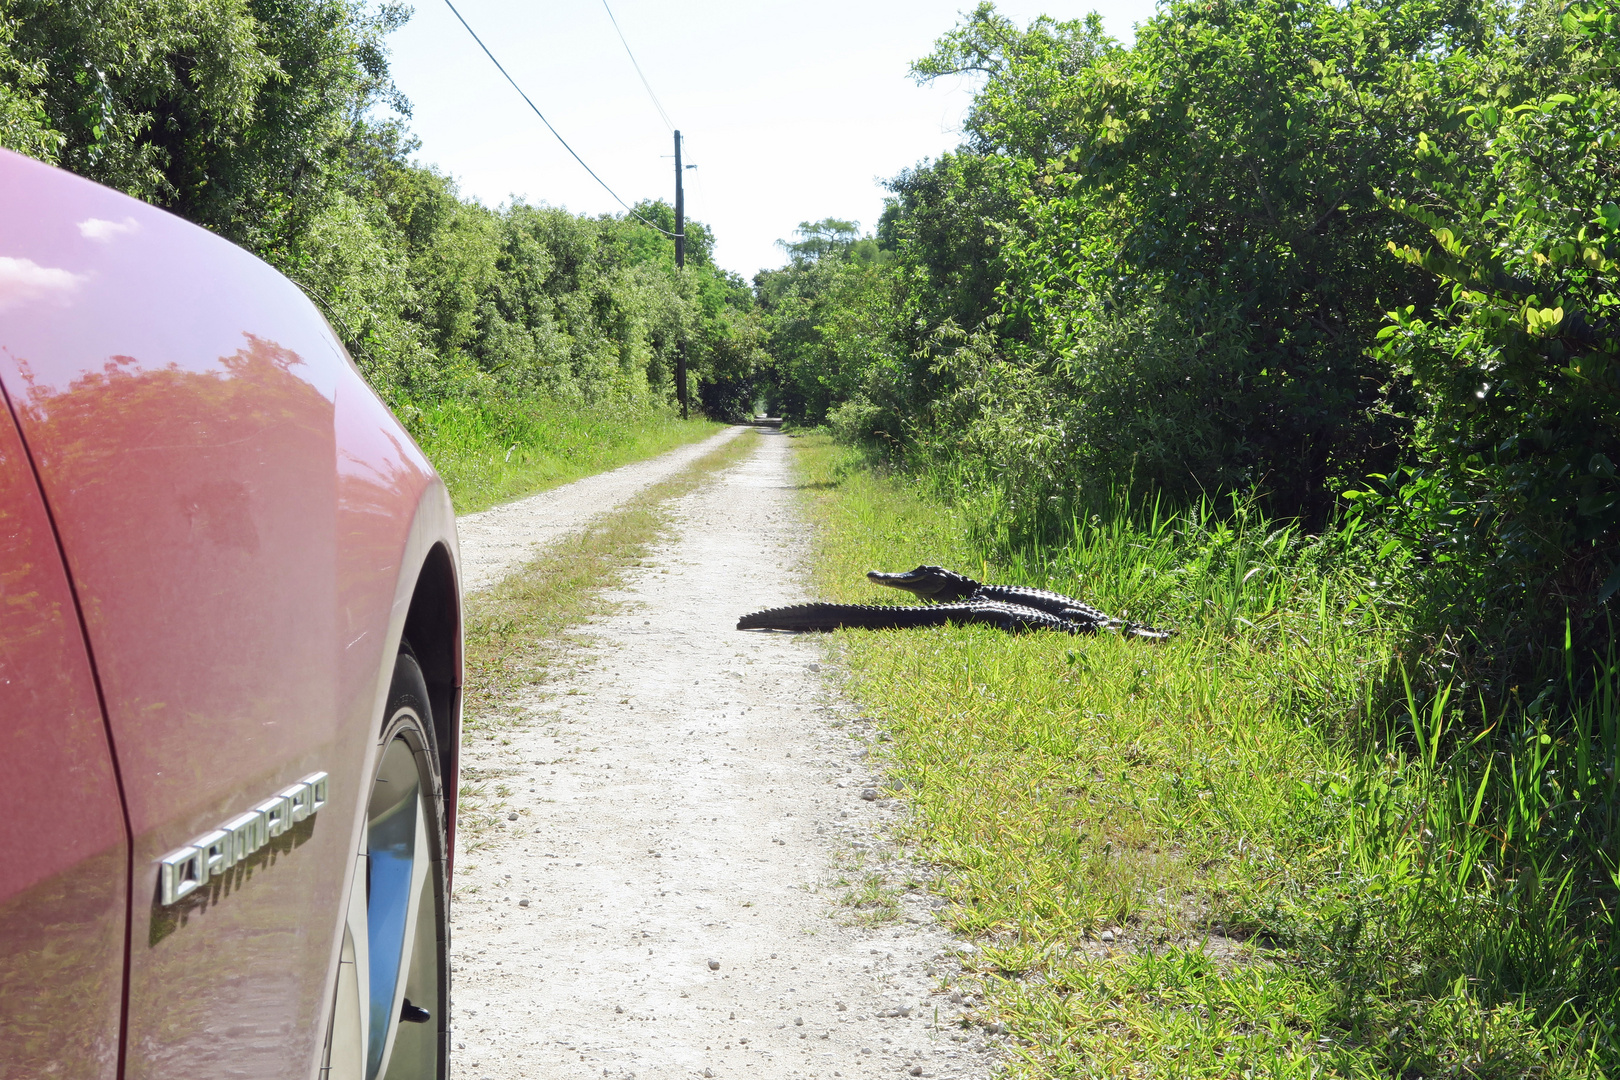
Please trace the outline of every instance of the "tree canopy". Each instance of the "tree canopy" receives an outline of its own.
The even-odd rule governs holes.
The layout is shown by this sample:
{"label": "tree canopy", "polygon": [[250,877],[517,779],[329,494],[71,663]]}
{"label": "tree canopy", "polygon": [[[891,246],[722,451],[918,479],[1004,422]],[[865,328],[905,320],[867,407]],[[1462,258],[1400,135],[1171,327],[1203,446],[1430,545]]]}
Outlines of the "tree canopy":
{"label": "tree canopy", "polygon": [[[751,406],[762,337],[747,284],[713,266],[711,232],[700,222],[687,222],[687,270],[674,268],[672,241],[629,216],[592,218],[518,202],[494,210],[460,197],[451,177],[413,161],[419,146],[407,128],[410,107],[389,78],[387,36],[410,16],[406,5],[342,0],[7,0],[0,7],[0,143],[152,202],[236,241],[288,274],[319,304],[371,381],[410,424],[419,404],[449,395],[524,394],[653,405],[674,399],[674,349],[685,338],[694,388],[717,414],[735,414]],[[640,215],[673,230],[673,210],[657,202],[637,206]]]}

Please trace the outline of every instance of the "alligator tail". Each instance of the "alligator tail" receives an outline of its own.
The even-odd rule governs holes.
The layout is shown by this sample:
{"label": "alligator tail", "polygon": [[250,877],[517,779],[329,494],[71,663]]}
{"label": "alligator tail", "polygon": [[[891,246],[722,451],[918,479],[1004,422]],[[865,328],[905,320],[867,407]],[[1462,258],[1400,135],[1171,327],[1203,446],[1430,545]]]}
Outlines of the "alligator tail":
{"label": "alligator tail", "polygon": [[1027,606],[975,599],[957,603],[921,605],[851,605],[816,603],[766,610],[743,616],[738,623],[738,629],[767,629],[793,631],[830,631],[845,628],[878,630],[947,625],[986,624],[1011,632],[1050,630],[1071,633],[1090,633],[1096,631],[1095,623],[1070,621]]}
{"label": "alligator tail", "polygon": [[761,629],[800,632],[831,631],[843,628],[893,629],[942,624],[948,620],[937,608],[918,605],[854,605],[823,603],[812,603],[764,610],[742,616],[737,623],[738,630]]}

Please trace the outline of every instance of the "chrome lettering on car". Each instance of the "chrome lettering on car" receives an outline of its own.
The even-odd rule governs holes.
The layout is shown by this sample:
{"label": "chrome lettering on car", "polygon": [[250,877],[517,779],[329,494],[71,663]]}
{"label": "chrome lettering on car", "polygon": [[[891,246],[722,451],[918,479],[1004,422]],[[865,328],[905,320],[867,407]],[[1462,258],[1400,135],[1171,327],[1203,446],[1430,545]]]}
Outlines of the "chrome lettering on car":
{"label": "chrome lettering on car", "polygon": [[209,880],[242,862],[296,825],[314,816],[327,802],[328,773],[314,773],[162,858],[159,863],[159,901],[164,907],[179,902],[207,884]]}

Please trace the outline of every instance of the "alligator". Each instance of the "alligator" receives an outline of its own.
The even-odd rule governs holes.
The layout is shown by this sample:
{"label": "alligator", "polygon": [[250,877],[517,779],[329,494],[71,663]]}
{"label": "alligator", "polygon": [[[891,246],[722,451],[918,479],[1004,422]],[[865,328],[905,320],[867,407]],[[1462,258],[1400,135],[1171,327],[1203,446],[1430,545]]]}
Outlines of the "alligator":
{"label": "alligator", "polygon": [[937,625],[988,624],[1010,632],[1040,629],[1056,630],[1076,634],[1115,630],[1130,636],[1162,641],[1174,633],[1115,619],[1080,600],[1050,591],[1018,586],[988,585],[938,566],[924,565],[903,573],[868,572],[869,581],[910,592],[927,602],[922,605],[848,605],[817,603],[770,609],[742,616],[737,629],[769,629],[793,631],[828,631],[843,628],[890,629]]}

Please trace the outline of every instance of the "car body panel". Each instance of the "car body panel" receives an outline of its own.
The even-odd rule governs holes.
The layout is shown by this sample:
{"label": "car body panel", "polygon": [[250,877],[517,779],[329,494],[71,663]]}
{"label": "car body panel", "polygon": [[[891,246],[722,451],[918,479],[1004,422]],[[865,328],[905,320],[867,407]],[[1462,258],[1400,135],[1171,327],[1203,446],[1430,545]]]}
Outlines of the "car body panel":
{"label": "car body panel", "polygon": [[[0,191],[34,213],[0,217],[0,259],[10,260],[11,282],[0,272],[0,376],[35,464],[79,601],[121,775],[134,847],[126,1077],[310,1075],[320,1051],[378,720],[401,630],[398,595],[413,588],[426,549],[443,544],[454,566],[454,528],[443,486],[419,451],[362,379],[308,298],[269,266],[219,237],[124,196],[14,155],[0,155]],[[157,862],[165,855],[317,770],[330,775],[327,807],[180,903],[160,903]]]}
{"label": "car body panel", "polygon": [[[452,607],[442,615],[456,626],[445,675],[447,695],[434,701],[434,707],[447,715],[436,715],[449,850],[453,851],[455,795],[458,786],[460,689],[462,681],[459,562],[454,513],[447,493],[416,445],[395,430],[385,405],[368,389],[340,394],[337,406],[339,430],[345,434],[339,456],[339,607],[344,653],[339,690],[344,713],[355,724],[363,717],[382,717],[399,647],[418,585],[415,577],[397,575],[394,566],[423,567],[436,547],[443,550],[453,579],[447,594]],[[402,533],[396,512],[401,490],[415,490],[430,477],[433,483],[415,503],[415,511]],[[419,654],[431,688],[436,688],[434,663]],[[360,803],[355,803],[355,846],[358,851]]]}
{"label": "car body panel", "polygon": [[72,594],[35,477],[8,410],[0,403],[0,719],[7,742],[0,759],[0,817],[7,822],[0,850],[0,1079],[48,1078],[109,1080],[116,1075],[127,913],[128,843],[111,753]]}

